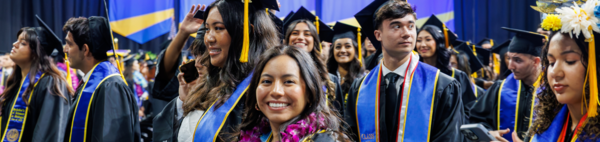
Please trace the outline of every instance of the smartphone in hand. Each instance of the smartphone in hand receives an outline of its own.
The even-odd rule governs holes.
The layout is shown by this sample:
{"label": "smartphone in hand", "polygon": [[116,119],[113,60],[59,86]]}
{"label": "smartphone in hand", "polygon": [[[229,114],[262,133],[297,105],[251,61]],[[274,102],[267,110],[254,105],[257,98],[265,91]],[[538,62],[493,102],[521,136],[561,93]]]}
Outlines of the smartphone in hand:
{"label": "smartphone in hand", "polygon": [[184,73],[184,79],[186,83],[190,83],[190,82],[194,81],[199,78],[199,76],[197,68],[195,66],[195,60],[193,59],[188,62],[184,64],[179,67],[179,71],[182,73]]}

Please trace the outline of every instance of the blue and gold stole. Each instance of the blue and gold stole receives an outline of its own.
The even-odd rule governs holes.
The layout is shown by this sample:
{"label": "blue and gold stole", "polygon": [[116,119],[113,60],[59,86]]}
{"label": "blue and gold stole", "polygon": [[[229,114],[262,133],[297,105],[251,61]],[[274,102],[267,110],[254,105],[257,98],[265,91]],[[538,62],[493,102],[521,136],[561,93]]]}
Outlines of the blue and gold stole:
{"label": "blue and gold stole", "polygon": [[[548,129],[541,134],[537,134],[535,135],[531,138],[531,142],[557,142],[561,134],[562,129],[564,124],[566,120],[566,116],[568,115],[569,111],[566,105],[564,105],[562,109],[559,112],[554,118]],[[573,134],[573,138],[574,138],[578,135],[577,134]],[[573,139],[577,142],[579,142],[579,140],[577,139]],[[600,140],[596,140],[599,141],[600,141]]]}
{"label": "blue and gold stole", "polygon": [[114,66],[108,61],[104,61],[95,65],[92,69],[92,71],[89,77],[84,83],[83,88],[77,98],[74,111],[73,118],[71,124],[69,141],[82,142],[86,140],[88,118],[93,100],[97,87],[103,82],[107,79],[113,76],[120,76],[118,69]]}
{"label": "blue and gold stole", "polygon": [[245,93],[250,83],[252,77],[252,73],[250,73],[249,76],[244,79],[241,83],[236,86],[236,89],[226,102],[220,107],[215,109],[214,106],[218,100],[213,103],[203,115],[198,122],[194,134],[194,142],[216,141],[218,135],[226,121],[229,115],[237,105],[239,101]]}
{"label": "blue and gold stole", "polygon": [[[509,128],[511,132],[515,130],[519,124],[514,121],[518,118],[519,100],[521,93],[521,89],[523,84],[522,81],[514,79],[514,74],[510,74],[502,83],[498,92],[498,108],[497,112],[498,130],[501,130]],[[512,142],[512,135],[503,135],[504,138]],[[525,114],[528,115],[532,114]],[[533,113],[533,111],[530,112]],[[530,125],[532,124],[527,124]]]}
{"label": "blue and gold stole", "polygon": [[[15,97],[16,100],[14,101],[10,110],[8,121],[5,127],[4,132],[2,136],[2,142],[12,142],[19,141],[23,133],[23,129],[25,122],[27,118],[28,108],[28,104],[24,101],[22,97],[27,89],[30,85],[30,78],[29,73],[22,82],[19,88],[18,93]],[[37,86],[39,79],[43,77],[44,74],[40,72],[35,75],[34,82],[35,82],[33,88]],[[34,89],[32,89],[28,98],[27,102],[31,104],[31,100],[34,90]]]}
{"label": "blue and gold stole", "polygon": [[[409,131],[402,131],[404,132],[402,136],[397,136],[399,140],[406,141],[429,141],[430,136],[431,124],[432,117],[431,113],[433,109],[435,90],[438,78],[440,72],[437,68],[418,62],[414,70],[411,74],[409,90],[409,94],[407,94],[407,108],[403,111],[407,113],[404,118],[400,118],[405,120],[403,126],[399,129],[409,128]],[[364,78],[358,91],[355,114],[357,119],[360,141],[380,141],[380,137],[379,116],[379,111],[380,86],[382,81],[382,65],[381,63]]]}

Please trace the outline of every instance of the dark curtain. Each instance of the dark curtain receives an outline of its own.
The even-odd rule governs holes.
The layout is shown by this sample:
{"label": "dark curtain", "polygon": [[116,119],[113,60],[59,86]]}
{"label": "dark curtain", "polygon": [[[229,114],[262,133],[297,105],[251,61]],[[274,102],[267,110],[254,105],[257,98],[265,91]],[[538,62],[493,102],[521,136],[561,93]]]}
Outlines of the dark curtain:
{"label": "dark curtain", "polygon": [[[67,34],[62,31],[63,26],[69,18],[73,17],[106,16],[106,12],[104,8],[104,4],[102,0],[1,0],[0,5],[0,32],[0,52],[10,52],[13,43],[17,38],[16,34],[21,27],[30,27],[39,26],[35,18],[36,13],[46,22],[63,41],[64,45],[64,38]],[[115,33],[112,34],[119,40],[119,49],[130,49],[133,53],[141,50],[146,51],[151,51],[154,53],[159,53],[161,44],[167,40],[168,34],[163,35],[143,44],[140,44]]]}
{"label": "dark curtain", "polygon": [[512,38],[514,34],[500,28],[503,27],[507,27],[526,30],[535,32],[541,22],[540,19],[540,13],[532,9],[530,5],[536,5],[536,0],[454,0],[455,30],[459,37],[459,39],[476,42],[480,41],[484,38],[490,38],[494,39],[495,44],[500,44],[505,41]]}

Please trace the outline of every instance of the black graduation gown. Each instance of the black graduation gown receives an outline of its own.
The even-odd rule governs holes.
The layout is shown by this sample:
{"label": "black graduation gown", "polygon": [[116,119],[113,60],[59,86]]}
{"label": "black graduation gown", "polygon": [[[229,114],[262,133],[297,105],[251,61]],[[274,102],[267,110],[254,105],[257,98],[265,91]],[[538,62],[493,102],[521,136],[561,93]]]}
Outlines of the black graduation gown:
{"label": "black graduation gown", "polygon": [[[434,106],[432,114],[432,122],[430,135],[431,139],[430,140],[435,142],[460,141],[463,139],[462,135],[459,130],[459,128],[463,123],[464,119],[463,104],[461,99],[461,95],[458,95],[460,90],[459,82],[447,75],[441,74],[440,73],[436,89],[437,89],[434,102]],[[347,124],[348,135],[355,141],[359,140],[356,116],[356,102],[358,90],[364,77],[355,80],[349,92],[348,97],[347,106],[345,110],[345,116],[344,118]],[[394,141],[392,140],[388,140],[388,136],[382,134],[381,141]],[[380,109],[386,106],[380,104]],[[406,128],[406,131],[410,131],[410,128]]]}
{"label": "black graduation gown", "polygon": [[331,82],[332,81],[335,85],[335,101],[331,100],[329,100],[334,102],[333,105],[337,112],[339,112],[339,115],[342,116],[344,115],[343,111],[344,107],[345,96],[342,91],[339,79],[336,75],[329,73],[328,74]]}
{"label": "black graduation gown", "polygon": [[153,124],[153,141],[160,142],[166,141],[169,142],[178,142],[177,138],[180,126],[183,119],[177,119],[177,112],[176,107],[177,99],[179,99],[180,98],[175,98],[165,106],[163,110],[154,117]]}
{"label": "black graduation gown", "polygon": [[[462,100],[463,104],[468,104],[475,101],[477,99],[475,95],[473,90],[471,81],[469,79],[468,75],[464,72],[457,69],[454,69],[446,71],[442,70],[439,70],[443,72],[443,73],[449,76],[452,76],[453,74],[452,70],[454,70],[454,74],[453,78],[457,80],[458,81],[460,85],[459,90],[459,94],[462,94]],[[464,109],[464,112],[468,112],[470,107],[466,105],[463,105]],[[465,115],[465,118],[468,119],[468,115]]]}
{"label": "black graduation gown", "polygon": [[[179,74],[179,70],[178,68],[181,64],[183,61],[181,55],[177,58],[177,65],[173,68],[171,72],[174,72],[173,76],[169,79],[163,66],[163,60],[165,52],[165,50],[164,50],[157,56],[157,60],[155,82],[151,90],[153,98],[164,101],[163,102],[163,104],[166,104],[173,99],[178,97],[179,81],[178,83],[177,75]],[[154,109],[160,111],[164,105],[159,105],[154,107]]]}
{"label": "black graduation gown", "polygon": [[[68,119],[68,114],[71,104],[71,97],[67,92],[66,82],[60,82],[59,88],[65,98],[50,93],[53,88],[54,80],[53,76],[44,76],[43,78],[39,79],[38,84],[34,89],[31,100],[29,103],[27,116],[20,141],[26,142],[33,141],[57,142],[62,141],[65,137],[66,124]],[[16,101],[16,96],[18,88],[11,91],[10,96],[4,104],[2,104],[2,118],[0,133],[4,135],[8,120],[12,104]]]}
{"label": "black graduation gown", "polygon": [[[503,80],[499,80],[494,83],[487,91],[484,95],[480,96],[477,101],[472,107],[470,111],[470,123],[479,123],[486,127],[487,129],[492,130],[498,130],[498,94]],[[521,139],[523,139],[524,134],[528,131],[530,118],[529,114],[531,114],[531,106],[533,94],[533,87],[528,86],[524,84],[521,87],[521,94],[519,100],[519,108],[518,112],[519,114],[517,120],[520,122],[517,122],[518,125],[516,129],[518,134]],[[510,119],[515,119],[513,118],[507,118]],[[513,129],[510,130],[513,131]]]}
{"label": "black graduation gown", "polygon": [[[114,142],[119,141],[140,142],[140,128],[137,103],[133,93],[126,84],[125,84],[120,76],[113,76],[108,78],[100,84],[94,93],[94,98],[91,103],[92,103],[88,113],[89,113],[87,125],[86,141],[93,142],[98,141],[102,142],[109,141]],[[70,130],[74,112],[77,102],[74,102],[69,112],[69,120],[67,124],[67,128],[65,141],[69,141],[70,134],[71,130]],[[80,95],[82,87],[77,90],[76,98]]]}

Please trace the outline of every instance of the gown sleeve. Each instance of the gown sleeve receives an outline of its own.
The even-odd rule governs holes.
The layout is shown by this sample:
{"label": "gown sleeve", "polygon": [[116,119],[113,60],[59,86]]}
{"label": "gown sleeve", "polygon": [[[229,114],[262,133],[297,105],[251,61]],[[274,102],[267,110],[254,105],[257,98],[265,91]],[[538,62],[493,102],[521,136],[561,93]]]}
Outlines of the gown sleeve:
{"label": "gown sleeve", "polygon": [[179,98],[175,98],[175,99],[168,103],[165,107],[161,112],[157,114],[153,121],[153,129],[154,127],[153,136],[153,141],[161,142],[164,141],[171,141],[175,142],[178,141],[177,138],[178,131],[179,127],[177,127],[178,122],[176,109],[177,107],[177,102]]}
{"label": "gown sleeve", "polygon": [[[157,61],[157,63],[156,68],[157,66],[155,81],[151,95],[153,95],[153,98],[159,99],[167,102],[173,100],[173,99],[178,97],[178,95],[179,83],[177,79],[177,75],[179,74],[179,70],[178,68],[180,64],[181,66],[182,61],[183,61],[181,56],[177,57],[177,62],[178,64],[170,71],[166,71],[163,64],[163,59],[165,55],[165,50],[163,50],[158,56]],[[171,72],[175,74],[166,74]]]}
{"label": "gown sleeve", "polygon": [[90,114],[93,123],[87,125],[92,125],[91,137],[92,141],[122,141],[139,142],[141,133],[140,128],[137,104],[132,91],[121,80],[120,76],[113,76],[108,79],[97,88],[97,95],[94,95],[94,98]]}
{"label": "gown sleeve", "polygon": [[430,134],[432,142],[463,141],[463,135],[461,134],[459,129],[465,120],[464,113],[464,109],[461,94],[459,94],[460,85],[459,82],[453,79],[449,76],[443,75],[441,73],[437,85],[436,92],[439,91],[439,93],[436,93],[434,105],[434,109],[432,113],[432,123],[431,130]]}
{"label": "gown sleeve", "polygon": [[357,141],[359,140],[358,133],[358,129],[356,117],[356,104],[357,94],[360,87],[360,84],[364,78],[364,77],[360,78],[355,79],[350,88],[348,94],[348,98],[346,103],[346,107],[344,109],[344,119],[346,123],[344,128],[347,130],[347,134],[353,141]]}
{"label": "gown sleeve", "polygon": [[476,103],[474,103],[470,111],[469,123],[479,123],[486,127],[487,129],[492,130],[496,130],[497,126],[496,124],[497,122],[497,115],[495,110],[497,110],[498,104],[497,105],[498,92],[500,88],[502,81],[500,80],[501,81],[496,81],[487,91],[485,94],[479,97]]}
{"label": "gown sleeve", "polygon": [[32,103],[29,104],[37,110],[30,111],[29,116],[35,116],[37,111],[39,115],[34,119],[36,119],[31,141],[63,142],[68,119],[68,115],[71,103],[70,102],[70,97],[66,86],[66,82],[61,81],[59,86],[59,90],[63,93],[64,98],[56,94],[52,94],[51,91],[53,89],[54,77],[46,76],[38,83],[32,96]]}

